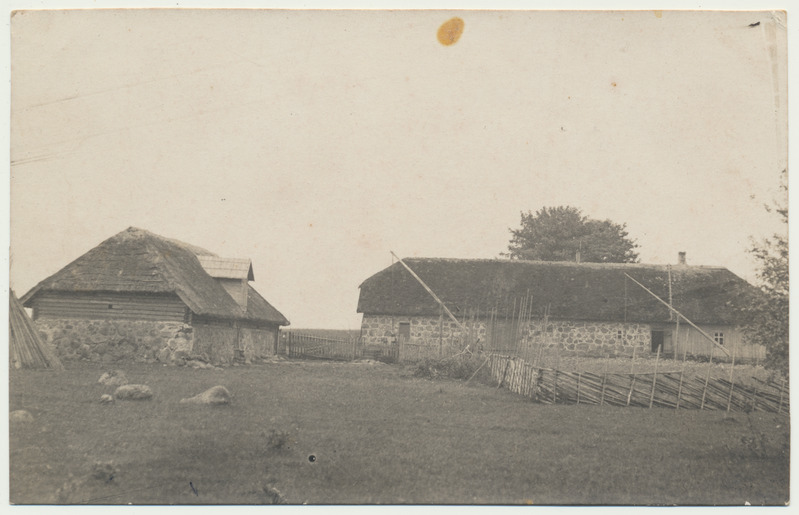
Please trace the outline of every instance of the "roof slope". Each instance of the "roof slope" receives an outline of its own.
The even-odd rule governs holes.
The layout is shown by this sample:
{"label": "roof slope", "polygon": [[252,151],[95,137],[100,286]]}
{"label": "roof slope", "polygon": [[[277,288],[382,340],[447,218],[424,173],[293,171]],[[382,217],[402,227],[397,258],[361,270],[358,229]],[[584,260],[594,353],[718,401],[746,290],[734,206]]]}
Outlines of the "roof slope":
{"label": "roof slope", "polygon": [[144,230],[131,227],[104,241],[31,289],[22,299],[26,307],[39,292],[115,292],[138,293],[175,293],[197,315],[230,319],[241,319],[282,324],[288,323],[284,316],[270,306],[271,310],[261,307],[246,313],[216,280],[207,273],[199,261],[198,256],[215,256],[207,250],[175,240],[162,237]]}
{"label": "roof slope", "polygon": [[254,276],[250,259],[246,259],[224,258],[216,256],[198,255],[200,263],[207,273],[215,278],[223,278],[253,281]]}
{"label": "roof slope", "polygon": [[[669,295],[669,267],[665,265],[579,263],[506,260],[479,260],[424,258],[408,258],[403,261],[422,278],[456,316],[470,309],[486,313],[496,308],[499,316],[509,316],[515,299],[520,300],[530,293],[533,316],[541,316],[548,305],[552,318],[582,320],[646,322],[669,322],[669,310],[639,286],[626,278],[626,273],[668,302]],[[671,270],[672,299],[674,307],[694,322],[709,324],[735,324],[736,310],[757,289],[725,268],[673,266]],[[434,300],[399,262],[366,279],[360,286],[358,313],[410,315],[438,315],[440,309]]]}
{"label": "roof slope", "polygon": [[9,365],[15,368],[51,368],[59,370],[64,368],[54,350],[46,343],[42,341],[25,311],[14,293],[10,290],[9,295]]}

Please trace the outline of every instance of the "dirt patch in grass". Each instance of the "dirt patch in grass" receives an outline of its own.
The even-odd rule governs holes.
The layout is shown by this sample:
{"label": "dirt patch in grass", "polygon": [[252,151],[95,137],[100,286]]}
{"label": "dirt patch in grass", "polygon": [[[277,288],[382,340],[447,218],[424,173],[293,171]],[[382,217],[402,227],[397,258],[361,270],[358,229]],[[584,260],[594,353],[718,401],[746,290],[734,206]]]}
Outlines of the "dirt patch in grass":
{"label": "dirt patch in grass", "polygon": [[[606,504],[784,504],[788,499],[788,416],[762,413],[738,414],[680,410],[538,405],[506,391],[478,383],[413,377],[413,367],[316,362],[286,362],[208,371],[143,364],[121,367],[131,382],[150,385],[155,396],[149,402],[100,404],[99,397],[110,390],[97,382],[103,367],[77,364],[64,371],[10,371],[10,410],[25,409],[34,414],[34,423],[10,428],[10,494],[12,503],[167,504],[369,503]],[[231,405],[215,407],[179,404],[181,398],[189,397],[220,383],[232,393]]]}

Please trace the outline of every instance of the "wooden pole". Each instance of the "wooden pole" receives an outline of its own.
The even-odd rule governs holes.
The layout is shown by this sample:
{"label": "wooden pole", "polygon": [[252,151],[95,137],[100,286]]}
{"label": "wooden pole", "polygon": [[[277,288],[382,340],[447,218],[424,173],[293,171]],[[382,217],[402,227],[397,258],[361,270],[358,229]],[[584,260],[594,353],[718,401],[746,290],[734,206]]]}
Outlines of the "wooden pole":
{"label": "wooden pole", "polygon": [[710,356],[705,380],[700,408],[700,411],[704,409],[705,402],[710,373],[712,368],[712,363],[714,348],[711,348],[711,352]]}
{"label": "wooden pole", "polygon": [[660,353],[662,345],[658,345],[656,357],[655,371],[654,371],[652,384],[649,404],[649,408],[652,408],[653,404],[654,397],[656,385]]}
{"label": "wooden pole", "polygon": [[558,370],[556,369],[554,370],[553,387],[553,403],[554,405],[557,401],[557,397],[558,375]]}
{"label": "wooden pole", "polygon": [[694,328],[703,336],[710,341],[717,347],[721,349],[727,356],[730,353],[712,337],[696,325],[667,302],[663,301],[660,297],[630,276],[625,273],[625,276],[649,293],[660,302],[666,306],[676,314],[681,317],[690,325]]}
{"label": "wooden pole", "polygon": [[442,309],[440,310],[439,325],[439,357],[443,357],[443,304],[441,305]]}
{"label": "wooden pole", "polygon": [[730,368],[730,388],[726,412],[729,413],[731,407],[731,403],[734,387],[734,378],[733,374],[735,362],[735,357],[736,347],[733,347],[731,367]]}
{"label": "wooden pole", "polygon": [[391,253],[408,271],[425,289],[441,307],[453,322],[463,331],[463,326],[428,285],[400,258],[392,251],[390,251]]}
{"label": "wooden pole", "polygon": [[606,389],[607,377],[608,373],[607,371],[608,369],[609,355],[607,355],[606,358],[602,380],[601,396],[600,401],[600,405],[604,404],[605,393]]}
{"label": "wooden pole", "polygon": [[682,389],[685,366],[685,360],[683,360],[682,368],[680,372],[679,384],[678,389],[677,396],[677,400],[676,404],[675,409],[679,409],[681,398]]}
{"label": "wooden pole", "polygon": [[631,401],[631,397],[633,393],[636,380],[636,376],[633,372],[631,379],[631,383],[629,392],[627,397],[627,401],[626,405],[629,406]]}

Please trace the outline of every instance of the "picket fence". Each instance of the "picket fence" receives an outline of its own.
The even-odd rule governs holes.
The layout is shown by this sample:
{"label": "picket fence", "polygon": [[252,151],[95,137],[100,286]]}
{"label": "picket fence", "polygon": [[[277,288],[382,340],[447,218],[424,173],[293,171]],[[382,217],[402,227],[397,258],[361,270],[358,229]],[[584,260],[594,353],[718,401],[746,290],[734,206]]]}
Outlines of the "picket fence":
{"label": "picket fence", "polygon": [[502,386],[513,392],[543,403],[608,405],[612,406],[659,407],[683,409],[742,411],[759,411],[781,413],[789,413],[789,391],[787,382],[765,382],[753,377],[754,386],[734,383],[724,379],[705,377],[687,377],[682,372],[614,373],[571,372],[533,366],[520,358],[493,354],[488,359],[492,379],[496,381],[498,387]]}
{"label": "picket fence", "polygon": [[287,332],[279,347],[278,352],[292,358],[322,359],[346,361],[360,359],[373,359],[396,363],[412,364],[428,359],[440,359],[442,352],[451,353],[452,349],[442,349],[437,345],[411,343],[403,339],[392,344],[364,345],[356,339],[340,339],[316,336],[302,333]]}

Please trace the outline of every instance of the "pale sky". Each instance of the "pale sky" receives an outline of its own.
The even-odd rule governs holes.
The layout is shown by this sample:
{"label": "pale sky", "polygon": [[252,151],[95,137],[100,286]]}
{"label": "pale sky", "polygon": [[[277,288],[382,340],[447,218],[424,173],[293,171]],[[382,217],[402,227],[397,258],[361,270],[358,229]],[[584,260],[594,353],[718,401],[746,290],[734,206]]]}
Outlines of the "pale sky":
{"label": "pale sky", "polygon": [[[591,217],[627,224],[644,263],[676,263],[677,251],[686,251],[689,264],[723,266],[754,282],[754,263],[746,253],[750,237],[761,238],[783,228],[762,206],[778,195],[779,172],[787,166],[787,74],[785,19],[767,12],[510,12],[138,11],[23,12],[11,19],[11,285],[19,295],[107,238],[132,225],[209,249],[222,256],[252,258],[257,290],[298,327],[358,328],[358,284],[391,263],[390,249],[402,256],[493,258],[505,250],[522,211],[572,204]],[[465,30],[455,45],[443,46],[435,37],[440,25],[455,15],[465,20]]]}

